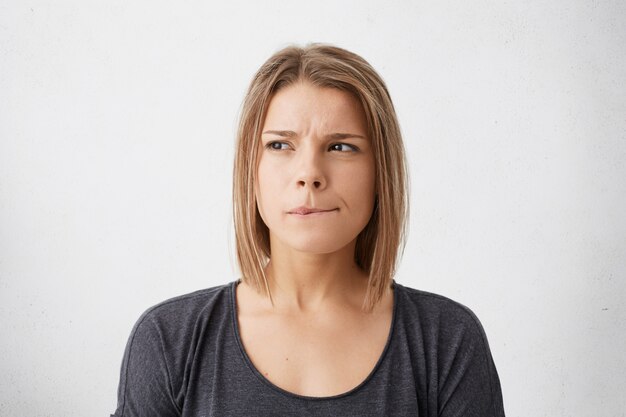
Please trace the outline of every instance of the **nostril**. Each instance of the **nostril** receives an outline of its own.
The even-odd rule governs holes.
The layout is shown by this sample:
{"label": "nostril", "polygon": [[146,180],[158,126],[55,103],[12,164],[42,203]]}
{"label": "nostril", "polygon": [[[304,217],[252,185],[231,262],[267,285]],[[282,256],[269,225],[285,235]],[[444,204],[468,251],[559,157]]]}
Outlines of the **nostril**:
{"label": "nostril", "polygon": [[308,186],[309,187],[316,188],[320,188],[322,185],[322,181],[316,180],[311,181],[303,180],[298,180],[297,182],[298,186],[304,187]]}

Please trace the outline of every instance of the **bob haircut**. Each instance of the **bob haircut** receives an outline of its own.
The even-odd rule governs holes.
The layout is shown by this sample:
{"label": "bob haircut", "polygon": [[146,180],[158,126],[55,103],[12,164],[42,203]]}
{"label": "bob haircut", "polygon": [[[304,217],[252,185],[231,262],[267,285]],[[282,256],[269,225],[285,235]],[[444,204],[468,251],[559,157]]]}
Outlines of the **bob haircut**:
{"label": "bob haircut", "polygon": [[408,187],[409,179],[401,133],[391,98],[383,80],[363,58],[347,50],[326,44],[313,43],[303,47],[289,46],[277,52],[264,63],[253,77],[242,105],[237,135],[233,177],[233,215],[236,243],[237,261],[242,274],[242,280],[273,300],[264,269],[271,256],[269,230],[258,212],[255,191],[259,155],[258,146],[268,107],[274,93],[297,82],[306,81],[317,87],[334,88],[351,93],[361,102],[366,117],[368,133],[375,159],[376,198],[372,215],[369,222],[357,237],[355,249],[355,263],[370,276],[362,310],[371,312],[391,284],[399,259],[399,253],[403,253],[406,240],[409,208]]}

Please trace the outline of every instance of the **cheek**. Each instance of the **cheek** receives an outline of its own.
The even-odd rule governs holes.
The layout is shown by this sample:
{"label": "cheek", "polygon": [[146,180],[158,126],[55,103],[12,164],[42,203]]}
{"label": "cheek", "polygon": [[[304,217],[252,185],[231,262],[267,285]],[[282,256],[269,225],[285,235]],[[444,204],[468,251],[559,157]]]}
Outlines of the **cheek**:
{"label": "cheek", "polygon": [[339,194],[345,197],[350,210],[354,212],[361,211],[368,213],[373,206],[375,195],[375,176],[373,167],[369,164],[365,164],[359,167],[352,167],[344,172],[338,173],[337,177],[341,182]]}
{"label": "cheek", "polygon": [[361,177],[359,180],[358,187],[354,187],[352,192],[353,198],[359,202],[367,212],[373,205],[375,197],[374,177],[369,178]]}
{"label": "cheek", "polygon": [[373,158],[367,160],[362,162],[356,170],[358,173],[354,172],[353,176],[358,182],[359,186],[362,190],[366,190],[373,193],[375,189],[375,163]]}
{"label": "cheek", "polygon": [[268,221],[267,214],[272,212],[277,199],[275,195],[278,188],[274,182],[276,181],[276,176],[271,173],[272,169],[262,162],[258,166],[255,188],[255,193],[257,204],[257,206],[263,220],[267,223]]}

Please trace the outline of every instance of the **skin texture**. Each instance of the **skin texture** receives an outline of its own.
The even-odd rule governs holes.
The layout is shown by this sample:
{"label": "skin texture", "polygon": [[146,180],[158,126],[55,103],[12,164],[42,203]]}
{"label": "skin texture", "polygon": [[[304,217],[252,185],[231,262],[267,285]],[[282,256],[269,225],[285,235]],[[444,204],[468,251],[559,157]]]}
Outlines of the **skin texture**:
{"label": "skin texture", "polygon": [[[297,134],[292,137],[284,137],[274,133],[263,133],[261,142],[263,148],[258,168],[258,189],[257,198],[260,214],[268,227],[272,237],[299,251],[323,254],[337,251],[352,241],[365,226],[371,217],[374,201],[374,160],[366,134],[365,120],[359,103],[349,94],[336,89],[314,87],[309,84],[300,83],[279,91],[271,102],[262,132],[288,130]],[[326,214],[315,214],[306,216],[289,214],[289,210],[299,206],[307,206],[336,210]],[[327,136],[335,133],[349,133],[363,137],[337,139]]]}
{"label": "skin texture", "polygon": [[[271,100],[263,129],[262,139],[259,148],[258,182],[255,187],[258,209],[270,232],[271,257],[266,273],[275,304],[242,282],[237,286],[236,295],[239,327],[243,345],[255,367],[272,383],[290,392],[312,396],[330,396],[346,392],[358,385],[369,375],[383,351],[391,327],[393,295],[390,289],[373,312],[365,314],[360,308],[367,288],[367,274],[354,263],[355,240],[371,218],[375,197],[375,165],[362,106],[351,94],[336,89],[320,88],[305,82],[280,89]],[[334,210],[328,213],[302,216],[288,212],[299,205]],[[337,133],[363,136],[338,138]]]}
{"label": "skin texture", "polygon": [[[277,299],[284,299],[286,304],[300,310],[321,308],[324,303],[347,291],[356,297],[353,301],[362,300],[366,276],[354,263],[354,249],[357,237],[367,224],[373,211],[375,196],[375,161],[367,131],[366,119],[361,105],[352,94],[337,89],[316,87],[308,82],[299,82],[280,90],[271,98],[259,145],[260,155],[255,193],[260,214],[270,231],[271,260],[266,271],[270,277],[270,286],[276,289]],[[332,210],[326,213],[303,215],[290,212],[293,208],[301,206]],[[337,134],[354,135],[346,137]]]}

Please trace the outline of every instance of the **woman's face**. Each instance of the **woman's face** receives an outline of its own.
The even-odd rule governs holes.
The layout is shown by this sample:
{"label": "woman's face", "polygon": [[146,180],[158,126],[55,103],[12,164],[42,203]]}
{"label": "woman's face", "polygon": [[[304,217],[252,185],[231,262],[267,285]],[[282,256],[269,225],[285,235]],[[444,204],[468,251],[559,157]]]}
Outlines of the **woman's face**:
{"label": "woman's face", "polygon": [[[363,108],[356,98],[347,92],[332,88],[319,88],[307,82],[299,82],[279,90],[271,99],[262,132],[256,189],[257,206],[263,220],[269,229],[272,248],[277,243],[298,251],[321,254],[335,252],[353,242],[367,224],[372,214],[375,197],[375,163]],[[315,214],[297,208],[324,210]]]}

